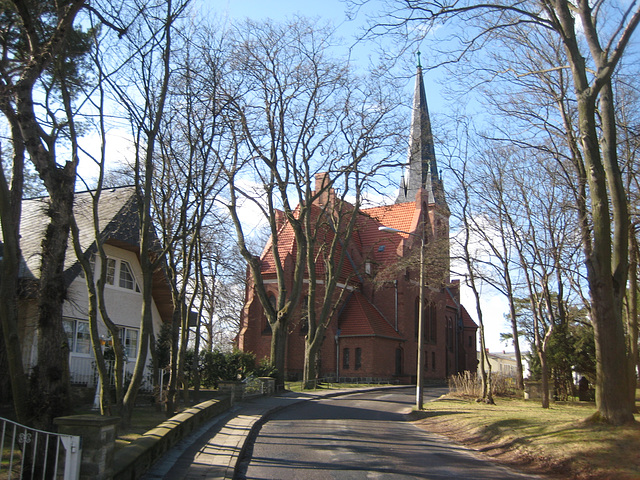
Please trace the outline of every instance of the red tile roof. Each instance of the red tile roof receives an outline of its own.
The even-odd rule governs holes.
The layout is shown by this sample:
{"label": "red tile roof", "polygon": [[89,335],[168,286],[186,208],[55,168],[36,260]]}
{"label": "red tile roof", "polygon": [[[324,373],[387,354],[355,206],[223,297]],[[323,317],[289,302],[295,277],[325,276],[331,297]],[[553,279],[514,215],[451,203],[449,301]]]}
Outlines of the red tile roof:
{"label": "red tile roof", "polygon": [[368,300],[361,292],[356,291],[350,295],[340,315],[339,322],[339,327],[341,330],[340,336],[373,336],[404,340],[400,335],[375,307]]}
{"label": "red tile roof", "polygon": [[[412,202],[398,204],[364,209],[360,212],[349,249],[358,251],[356,256],[361,259],[368,259],[380,265],[389,265],[395,263],[399,256],[404,255],[403,248],[413,245],[421,240],[404,233],[379,232],[379,227],[384,226],[413,233],[417,229],[420,213],[420,205]],[[287,255],[296,255],[296,245],[293,229],[288,222],[284,222],[278,233],[278,251],[283,263]],[[262,273],[267,276],[274,275],[276,271],[270,239],[262,253]],[[315,252],[318,256],[320,246],[330,244],[336,234],[326,223],[319,232]],[[348,278],[354,279],[357,273],[348,257],[344,263],[340,277],[342,281]],[[325,266],[323,261],[319,260],[316,264],[316,273],[320,279],[325,274]],[[320,207],[314,205],[311,212],[312,218],[312,223],[316,224],[321,211]],[[352,205],[344,203],[344,208],[351,209]],[[344,246],[340,244],[338,251]]]}
{"label": "red tile roof", "polygon": [[[324,278],[326,266],[322,256],[327,254],[328,247],[332,242],[335,237],[335,233],[329,222],[324,222],[320,220],[323,210],[320,206],[313,205],[309,214],[311,217],[311,224],[316,226],[315,236],[314,255],[316,259],[316,275],[320,278]],[[289,222],[284,222],[278,233],[278,252],[282,262],[284,262],[287,255],[295,256],[297,252],[297,246],[293,228]],[[272,245],[273,238],[271,236],[262,254],[262,264],[261,268],[262,274],[267,276],[274,275],[276,271]],[[345,258],[342,269],[339,276],[340,281],[344,281],[355,278],[355,272],[352,264],[347,257]],[[341,254],[343,247],[343,242],[339,242],[336,246],[335,259],[337,260]],[[353,207],[347,204],[346,208]],[[296,214],[300,211],[298,207]]]}
{"label": "red tile roof", "polygon": [[408,232],[415,232],[420,212],[414,202],[410,202],[366,209],[362,210],[363,218],[358,224],[363,253],[369,258],[379,264],[386,265],[397,261],[397,257],[403,253],[398,250],[402,241],[409,245],[420,240],[403,233],[393,233],[379,231],[379,227],[384,226]]}
{"label": "red tile roof", "polygon": [[464,306],[461,305],[461,314],[463,322],[463,327],[468,328],[473,328],[477,329],[479,327],[471,317]]}

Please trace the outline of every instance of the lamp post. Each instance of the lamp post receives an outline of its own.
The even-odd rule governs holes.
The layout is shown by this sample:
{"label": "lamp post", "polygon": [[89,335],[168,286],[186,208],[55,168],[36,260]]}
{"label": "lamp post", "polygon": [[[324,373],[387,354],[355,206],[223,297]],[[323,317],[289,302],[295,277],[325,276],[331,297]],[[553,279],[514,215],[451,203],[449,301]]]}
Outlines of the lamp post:
{"label": "lamp post", "polygon": [[417,355],[417,373],[416,396],[416,406],[417,410],[422,410],[423,406],[423,361],[422,357],[423,353],[423,320],[424,298],[424,260],[425,236],[424,227],[421,235],[384,226],[379,226],[379,231],[394,233],[401,233],[421,238],[420,261],[419,288],[419,301],[418,324]]}

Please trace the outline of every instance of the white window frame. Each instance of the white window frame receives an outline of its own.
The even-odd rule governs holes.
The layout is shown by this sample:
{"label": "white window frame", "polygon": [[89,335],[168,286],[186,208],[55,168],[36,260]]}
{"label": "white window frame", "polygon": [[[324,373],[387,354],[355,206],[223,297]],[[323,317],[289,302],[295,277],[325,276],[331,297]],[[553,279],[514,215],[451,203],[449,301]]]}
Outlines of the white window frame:
{"label": "white window frame", "polygon": [[[135,360],[137,356],[140,340],[139,330],[138,328],[119,326],[118,328],[119,332],[119,336],[122,343],[124,353],[128,360]],[[131,333],[135,333],[135,346],[132,342]]]}
{"label": "white window frame", "polygon": [[[140,289],[137,282],[130,263],[124,260],[119,260],[119,269],[118,276],[119,280],[118,284],[119,288],[130,290],[140,293]],[[123,286],[123,282],[127,283],[130,282],[132,287]],[[127,275],[131,278],[123,278],[123,274]]]}
{"label": "white window frame", "polygon": [[[69,346],[69,352],[76,356],[83,356],[88,357],[92,356],[92,348],[91,343],[89,322],[86,320],[64,317],[63,324]],[[79,333],[86,336],[86,340],[78,338]],[[78,351],[78,349],[85,350],[87,351]]]}

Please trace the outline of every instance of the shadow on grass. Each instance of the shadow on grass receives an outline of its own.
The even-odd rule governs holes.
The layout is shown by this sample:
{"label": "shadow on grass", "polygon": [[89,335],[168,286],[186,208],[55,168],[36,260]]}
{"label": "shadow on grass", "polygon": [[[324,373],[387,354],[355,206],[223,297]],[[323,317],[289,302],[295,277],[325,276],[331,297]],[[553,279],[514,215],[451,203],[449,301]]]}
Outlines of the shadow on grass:
{"label": "shadow on grass", "polygon": [[428,410],[416,411],[414,410],[407,414],[407,421],[416,421],[428,418],[440,417],[445,416],[464,414],[469,413],[464,411],[448,410]]}

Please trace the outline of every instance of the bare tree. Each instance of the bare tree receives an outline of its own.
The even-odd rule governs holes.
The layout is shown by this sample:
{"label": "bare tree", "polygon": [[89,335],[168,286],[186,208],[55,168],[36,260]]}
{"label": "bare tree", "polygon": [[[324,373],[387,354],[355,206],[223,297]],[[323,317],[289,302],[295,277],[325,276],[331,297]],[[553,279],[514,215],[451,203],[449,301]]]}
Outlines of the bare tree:
{"label": "bare tree", "polygon": [[172,288],[175,313],[174,317],[169,386],[167,400],[167,413],[174,414],[177,388],[182,384],[185,395],[187,391],[184,373],[189,335],[190,313],[197,303],[201,303],[204,285],[198,272],[205,247],[212,239],[206,238],[204,232],[209,218],[216,215],[216,210],[221,208],[216,202],[216,197],[225,184],[220,181],[221,166],[218,149],[224,129],[219,90],[224,67],[221,54],[211,43],[213,36],[195,33],[203,29],[202,25],[192,25],[181,32],[181,43],[183,47],[175,58],[176,70],[173,76],[167,106],[167,119],[161,130],[161,148],[163,161],[157,171],[157,185],[154,191],[154,208],[164,247],[167,251],[168,267]]}
{"label": "bare tree", "polygon": [[[628,264],[628,215],[627,200],[618,159],[612,76],[618,67],[640,21],[640,8],[635,1],[621,9],[605,1],[594,6],[585,0],[574,3],[564,0],[527,2],[523,4],[498,3],[483,4],[472,1],[443,3],[418,0],[397,3],[388,20],[378,25],[385,31],[392,30],[406,32],[405,27],[419,22],[428,31],[433,25],[445,23],[451,27],[461,27],[452,34],[453,41],[459,41],[460,49],[450,53],[448,61],[463,57],[480,49],[495,39],[506,40],[514,31],[534,34],[547,31],[559,40],[566,54],[567,64],[556,64],[553,69],[566,69],[570,74],[573,99],[576,105],[578,138],[568,131],[565,139],[587,184],[590,202],[588,214],[592,228],[585,237],[583,245],[591,296],[592,316],[595,331],[598,372],[596,386],[597,413],[594,418],[614,424],[633,422],[627,353],[621,306],[625,295]],[[521,72],[538,76],[545,72]]]}
{"label": "bare tree", "polygon": [[[307,292],[307,331],[305,381],[315,376],[315,357],[340,297],[336,288],[344,259],[361,200],[361,188],[375,169],[366,156],[391,144],[389,133],[381,130],[393,110],[383,90],[368,89],[350,71],[347,61],[332,56],[330,50],[335,41],[330,28],[298,18],[286,24],[248,22],[238,26],[233,52],[238,78],[231,102],[232,120],[236,127],[234,140],[236,159],[229,167],[230,211],[236,227],[241,253],[249,264],[252,285],[262,305],[271,328],[271,363],[278,371],[278,384],[283,383],[285,345],[288,326],[295,317],[302,295]],[[262,214],[270,229],[268,261],[250,252],[238,211],[240,199],[253,203]],[[322,292],[317,291],[316,263],[321,263],[329,276]],[[296,246],[286,257],[280,249],[281,239]],[[265,284],[265,274],[273,275],[278,289],[269,290]],[[345,195],[353,195],[355,206],[346,206]],[[342,198],[335,198],[335,185],[340,185]],[[375,111],[370,102],[379,101],[380,111]],[[331,241],[324,235],[330,231],[334,232]],[[307,290],[303,283],[305,277],[309,280]],[[266,262],[270,271],[262,270]]]}
{"label": "bare tree", "polygon": [[[62,324],[62,305],[67,290],[62,276],[73,205],[73,197],[78,159],[77,141],[78,135],[75,119],[75,99],[81,79],[81,65],[79,61],[87,50],[87,34],[74,27],[75,18],[86,3],[82,0],[76,0],[59,5],[54,2],[7,2],[3,36],[2,79],[2,95],[0,105],[13,130],[13,141],[20,141],[25,147],[14,144],[16,166],[20,165],[20,156],[26,151],[44,183],[50,197],[49,222],[42,245],[42,258],[38,292],[38,360],[31,376],[32,391],[25,404],[30,418],[37,426],[50,427],[54,417],[70,412],[68,356],[65,333]],[[15,239],[18,205],[7,197],[4,204],[13,210],[14,218],[7,217],[7,230],[13,222],[13,232],[7,231],[7,240]],[[69,143],[69,155],[66,161],[60,162],[56,150],[64,141]],[[15,382],[16,398],[23,400],[23,384]],[[14,330],[6,323],[5,341],[14,337]],[[10,354],[12,374],[22,374]],[[24,405],[17,407],[18,415],[22,417],[27,413]],[[41,103],[35,99],[40,93],[44,99]],[[19,250],[15,249],[11,253],[18,254]],[[10,353],[16,347],[7,348]]]}
{"label": "bare tree", "polygon": [[121,32],[117,46],[111,53],[126,60],[120,68],[108,76],[108,83],[113,95],[126,110],[134,141],[134,174],[140,229],[140,245],[139,254],[142,270],[142,301],[140,343],[131,382],[123,398],[121,421],[125,425],[130,422],[133,406],[142,381],[147,358],[148,346],[153,344],[152,307],[153,303],[152,288],[154,272],[162,267],[165,252],[160,248],[153,232],[152,192],[155,179],[156,163],[160,157],[158,143],[164,117],[172,70],[173,41],[175,29],[188,4],[188,0],[151,3],[132,0],[119,11],[120,17],[130,20],[126,31]]}

